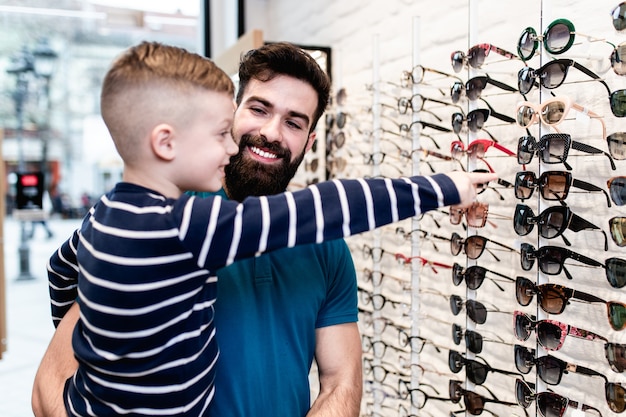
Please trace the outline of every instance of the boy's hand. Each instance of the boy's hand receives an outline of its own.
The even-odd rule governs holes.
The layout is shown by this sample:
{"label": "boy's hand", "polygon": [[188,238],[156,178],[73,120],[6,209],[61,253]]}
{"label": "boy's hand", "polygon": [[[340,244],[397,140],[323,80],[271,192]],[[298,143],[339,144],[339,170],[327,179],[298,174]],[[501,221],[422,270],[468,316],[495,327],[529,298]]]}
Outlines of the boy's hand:
{"label": "boy's hand", "polygon": [[458,171],[452,171],[454,172],[446,173],[454,183],[458,191],[460,198],[460,203],[453,207],[460,208],[469,206],[475,199],[478,192],[487,185],[489,181],[497,180],[498,176],[494,173],[470,173]]}

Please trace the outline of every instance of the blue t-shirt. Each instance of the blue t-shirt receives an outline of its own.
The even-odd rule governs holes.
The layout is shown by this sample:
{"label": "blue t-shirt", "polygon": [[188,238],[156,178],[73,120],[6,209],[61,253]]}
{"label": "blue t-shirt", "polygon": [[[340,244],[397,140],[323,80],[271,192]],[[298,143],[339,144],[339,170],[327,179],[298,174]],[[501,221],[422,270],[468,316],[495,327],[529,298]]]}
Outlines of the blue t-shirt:
{"label": "blue t-shirt", "polygon": [[308,375],[315,352],[315,329],[322,327],[357,321],[357,286],[354,265],[347,246],[342,239],[317,245],[313,244],[280,250],[251,259],[242,260],[218,271],[218,293],[215,317],[218,344],[221,352],[216,367],[216,393],[210,408],[209,416],[229,417],[258,416],[284,417],[305,416],[310,407],[310,395]]}

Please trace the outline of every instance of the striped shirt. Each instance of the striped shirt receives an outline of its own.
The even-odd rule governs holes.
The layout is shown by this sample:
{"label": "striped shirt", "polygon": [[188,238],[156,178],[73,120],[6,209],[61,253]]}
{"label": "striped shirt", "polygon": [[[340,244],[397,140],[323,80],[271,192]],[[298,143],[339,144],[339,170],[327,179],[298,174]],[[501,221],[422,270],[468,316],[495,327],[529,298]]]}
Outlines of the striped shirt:
{"label": "striped shirt", "polygon": [[91,209],[80,229],[52,255],[48,267],[53,319],[56,325],[77,298],[80,305],[80,318],[73,335],[72,344],[80,368],[66,383],[64,398],[68,416],[204,416],[214,393],[215,362],[218,356],[213,319],[216,290],[216,270],[236,260],[279,248],[340,238],[362,232],[430,210],[459,202],[458,192],[449,177],[440,175],[399,179],[338,180],[321,183],[298,192],[246,199],[242,204],[216,197],[200,198],[184,195],[177,199],[170,199],[137,185],[120,183]]}

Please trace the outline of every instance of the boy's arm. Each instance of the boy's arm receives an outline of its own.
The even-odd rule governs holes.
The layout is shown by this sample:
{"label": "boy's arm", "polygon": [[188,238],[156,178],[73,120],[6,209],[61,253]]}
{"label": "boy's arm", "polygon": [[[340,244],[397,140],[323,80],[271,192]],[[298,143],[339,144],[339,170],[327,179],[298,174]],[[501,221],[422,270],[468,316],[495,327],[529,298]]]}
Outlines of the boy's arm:
{"label": "boy's arm", "polygon": [[[211,270],[216,270],[237,260],[280,248],[337,239],[368,231],[431,210],[453,205],[469,205],[476,195],[477,186],[498,178],[495,174],[455,172],[449,174],[439,174],[398,179],[370,179],[326,181],[295,192],[247,199],[238,205],[234,202],[215,199],[210,200],[211,210],[206,210],[207,199],[192,199],[181,202],[186,206],[181,207],[183,239],[197,257],[198,265]],[[205,205],[200,209],[192,209],[193,204]]]}
{"label": "boy's arm", "polygon": [[52,317],[55,328],[76,300],[78,295],[78,268],[76,256],[76,250],[79,239],[78,229],[50,258],[47,266]]}
{"label": "boy's arm", "polygon": [[79,308],[78,303],[74,303],[59,324],[44,355],[36,374],[33,386],[31,402],[32,409],[35,417],[67,417],[63,399],[64,382],[73,375],[78,365],[74,357],[71,342],[71,336],[75,325],[79,317]]}

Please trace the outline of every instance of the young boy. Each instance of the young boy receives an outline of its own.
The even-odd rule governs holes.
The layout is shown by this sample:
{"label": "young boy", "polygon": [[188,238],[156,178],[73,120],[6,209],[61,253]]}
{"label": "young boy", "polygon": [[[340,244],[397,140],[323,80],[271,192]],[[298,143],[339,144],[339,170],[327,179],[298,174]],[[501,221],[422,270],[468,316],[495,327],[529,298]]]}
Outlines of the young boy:
{"label": "young boy", "polygon": [[77,298],[81,315],[73,333],[72,346],[79,365],[75,375],[66,382],[64,393],[65,408],[69,416],[116,415],[139,416],[203,416],[214,394],[214,371],[218,355],[213,318],[217,269],[241,258],[284,247],[335,239],[364,231],[449,204],[467,204],[473,200],[476,185],[495,179],[495,175],[456,173],[398,180],[360,180],[325,182],[299,192],[244,200],[242,204],[217,197],[198,199],[182,193],[186,190],[213,191],[220,189],[225,167],[237,149],[231,137],[234,87],[228,76],[209,60],[175,47],[145,42],[130,49],[114,62],[104,80],[101,98],[102,115],[124,164],[123,180],[91,209],[79,230],[52,256],[48,265],[53,317],[56,326]]}

